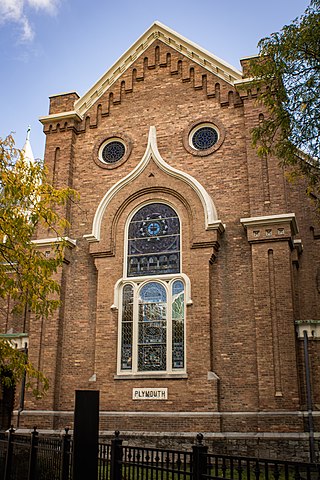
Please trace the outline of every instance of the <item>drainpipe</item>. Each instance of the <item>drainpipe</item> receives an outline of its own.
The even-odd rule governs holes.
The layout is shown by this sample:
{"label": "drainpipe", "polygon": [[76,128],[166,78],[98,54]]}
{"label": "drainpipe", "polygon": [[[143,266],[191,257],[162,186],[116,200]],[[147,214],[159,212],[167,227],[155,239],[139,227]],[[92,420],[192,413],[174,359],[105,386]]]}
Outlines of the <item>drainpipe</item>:
{"label": "drainpipe", "polygon": [[313,409],[312,402],[312,394],[310,372],[309,360],[308,347],[308,335],[306,330],[304,330],[304,352],[305,368],[305,372],[307,395],[307,402],[308,418],[309,440],[309,448],[310,462],[313,463],[315,462],[315,454],[314,433],[313,417],[312,413]]}
{"label": "drainpipe", "polygon": [[[24,371],[23,377],[21,383],[20,395],[20,399],[17,417],[17,430],[19,427],[20,419],[20,415],[21,413],[24,409],[25,391],[26,381],[26,372]],[[26,362],[27,364],[27,360],[28,352],[27,343],[25,343],[24,350],[24,352],[26,356]]]}

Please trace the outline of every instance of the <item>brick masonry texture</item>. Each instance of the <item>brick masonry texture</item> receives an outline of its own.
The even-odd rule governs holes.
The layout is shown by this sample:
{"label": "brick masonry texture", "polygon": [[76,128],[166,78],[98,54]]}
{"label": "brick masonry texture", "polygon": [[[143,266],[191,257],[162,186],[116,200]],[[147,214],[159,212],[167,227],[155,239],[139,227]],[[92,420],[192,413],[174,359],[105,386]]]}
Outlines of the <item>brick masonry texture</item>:
{"label": "brick masonry texture", "polygon": [[[64,212],[71,224],[68,236],[78,241],[57,277],[61,285],[62,307],[53,317],[44,320],[30,319],[30,357],[48,376],[51,386],[48,395],[39,402],[27,395],[24,413],[20,420],[26,429],[33,421],[32,411],[48,411],[45,416],[37,415],[37,426],[59,430],[68,423],[72,425],[75,389],[100,389],[101,430],[119,429],[130,432],[203,432],[274,433],[304,432],[306,426],[299,411],[306,409],[303,351],[302,341],[297,338],[295,321],[320,320],[320,298],[316,277],[320,263],[319,240],[314,234],[316,223],[303,183],[289,184],[276,158],[260,159],[251,145],[251,129],[258,123],[262,108],[257,102],[254,90],[239,90],[159,40],[155,40],[87,111],[82,121],[72,118],[45,124],[46,142],[45,160],[55,187],[70,185],[80,193],[82,199]],[[187,378],[121,379],[117,378],[118,312],[110,307],[114,304],[114,287],[123,274],[126,222],[132,211],[144,203],[155,200],[171,204],[180,216],[182,228],[182,272],[190,278],[192,303],[186,310],[186,344]],[[100,242],[90,244],[83,236],[91,232],[95,212],[105,193],[135,168],[145,153],[150,125],[156,127],[158,149],[165,162],[197,180],[211,197],[225,229],[224,233],[205,229],[204,208],[197,193],[181,178],[170,176],[151,160],[143,171],[112,198],[103,216]],[[195,154],[185,146],[192,124],[213,121],[225,135],[218,149],[205,156]],[[105,139],[119,137],[130,143],[131,153],[123,163],[104,169],[97,160],[97,151]],[[239,219],[290,214],[295,213],[299,232],[294,238],[289,221],[282,226],[261,221],[257,226],[245,228]],[[314,408],[320,408],[319,341],[312,339],[310,343]],[[169,393],[167,401],[132,401],[132,389],[137,387],[168,388]],[[50,98],[50,114],[59,114],[72,110],[77,95],[72,93]],[[221,450],[228,452],[239,447],[250,453],[254,447],[249,443],[228,441]],[[301,239],[304,251],[297,253],[293,239]],[[275,448],[270,442],[264,444],[266,452]],[[16,319],[9,327],[19,331]]]}

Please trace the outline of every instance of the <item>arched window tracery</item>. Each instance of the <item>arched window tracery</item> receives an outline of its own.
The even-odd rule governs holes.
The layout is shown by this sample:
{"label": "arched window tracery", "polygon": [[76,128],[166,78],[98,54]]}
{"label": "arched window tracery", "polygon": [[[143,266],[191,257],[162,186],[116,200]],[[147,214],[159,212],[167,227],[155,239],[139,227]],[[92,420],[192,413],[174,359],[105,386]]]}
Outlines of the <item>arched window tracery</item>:
{"label": "arched window tracery", "polygon": [[[137,211],[131,220],[128,231],[128,259],[127,263],[128,267],[127,272],[128,277],[147,275],[156,275],[166,273],[172,274],[180,272],[180,221],[175,211],[169,205],[161,203],[153,203],[144,206]],[[168,257],[169,261],[163,261],[164,257]]]}
{"label": "arched window tracery", "polygon": [[123,281],[121,289],[122,300],[119,315],[120,338],[119,345],[119,374],[172,374],[185,372],[185,285],[180,265],[180,220],[174,209],[165,203],[156,202],[142,206],[133,216],[128,225],[127,259],[126,266],[126,277]]}

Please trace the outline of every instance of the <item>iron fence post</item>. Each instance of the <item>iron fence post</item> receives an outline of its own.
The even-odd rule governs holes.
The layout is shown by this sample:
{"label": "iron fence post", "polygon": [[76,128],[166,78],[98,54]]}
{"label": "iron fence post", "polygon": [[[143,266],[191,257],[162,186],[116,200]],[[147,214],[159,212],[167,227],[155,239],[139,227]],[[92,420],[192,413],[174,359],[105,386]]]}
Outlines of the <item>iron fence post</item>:
{"label": "iron fence post", "polygon": [[63,435],[62,448],[62,456],[61,473],[60,480],[69,480],[70,462],[71,458],[70,454],[71,448],[71,435],[67,432],[69,432],[69,428],[65,428],[65,434]]}
{"label": "iron fence post", "polygon": [[119,438],[120,431],[115,431],[115,437],[111,442],[111,463],[110,480],[121,480],[122,476],[122,454],[123,456],[122,449],[122,439]]}
{"label": "iron fence post", "polygon": [[204,475],[206,475],[207,471],[207,457],[206,455],[208,451],[208,447],[203,444],[203,434],[199,433],[196,438],[197,438],[197,444],[192,446],[193,454],[193,480],[202,480]]}
{"label": "iron fence post", "polygon": [[12,424],[9,430],[8,435],[8,439],[6,456],[4,474],[4,480],[10,480],[11,476],[11,472],[13,455],[13,442],[15,430],[14,429]]}
{"label": "iron fence post", "polygon": [[37,458],[39,437],[38,436],[37,427],[35,426],[31,434],[31,447],[29,464],[28,479],[29,480],[35,480],[36,478]]}

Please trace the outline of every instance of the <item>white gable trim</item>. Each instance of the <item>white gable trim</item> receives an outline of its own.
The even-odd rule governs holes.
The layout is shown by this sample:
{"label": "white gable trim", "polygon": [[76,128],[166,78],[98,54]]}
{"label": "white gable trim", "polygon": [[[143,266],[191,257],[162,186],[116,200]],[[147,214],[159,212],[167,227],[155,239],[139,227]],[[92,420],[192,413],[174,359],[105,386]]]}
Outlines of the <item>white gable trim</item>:
{"label": "white gable trim", "polygon": [[115,63],[82,97],[75,101],[75,110],[82,118],[85,113],[105,92],[132,64],[154,41],[158,38],[166,44],[184,55],[219,77],[233,86],[234,82],[242,79],[242,73],[238,70],[223,60],[182,36],[173,30],[156,21]]}
{"label": "white gable trim", "polygon": [[149,132],[148,144],[144,156],[136,167],[125,177],[119,181],[112,187],[110,188],[101,201],[96,211],[93,222],[92,233],[83,236],[90,242],[100,241],[101,227],[103,216],[108,206],[111,201],[119,191],[139,176],[141,172],[145,169],[150,160],[153,159],[160,169],[170,176],[180,179],[191,187],[196,193],[200,199],[204,209],[205,217],[205,228],[208,230],[214,229],[222,232],[224,228],[222,224],[217,218],[217,214],[216,209],[211,197],[200,183],[190,175],[186,173],[174,168],[164,161],[159,152],[157,147],[156,134],[156,128],[151,125]]}

